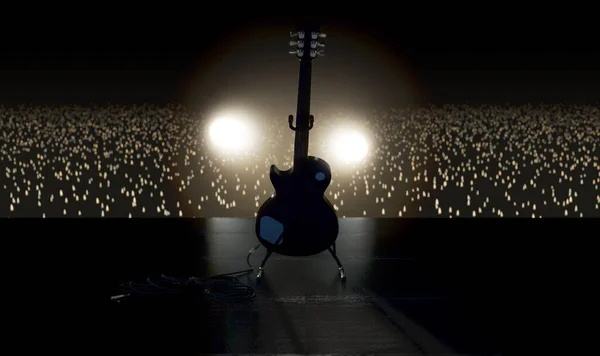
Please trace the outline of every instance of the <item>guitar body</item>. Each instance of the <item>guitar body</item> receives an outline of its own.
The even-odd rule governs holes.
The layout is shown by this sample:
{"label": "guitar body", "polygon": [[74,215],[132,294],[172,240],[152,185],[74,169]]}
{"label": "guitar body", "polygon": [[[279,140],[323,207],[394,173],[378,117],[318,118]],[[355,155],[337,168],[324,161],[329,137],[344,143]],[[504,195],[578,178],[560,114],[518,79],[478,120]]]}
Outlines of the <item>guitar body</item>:
{"label": "guitar body", "polygon": [[334,208],[324,194],[331,181],[331,171],[329,165],[323,160],[312,156],[308,157],[300,162],[296,162],[293,168],[283,171],[272,165],[270,171],[270,179],[276,192],[262,204],[257,213],[256,224],[256,234],[259,240],[267,249],[280,254],[291,256],[309,256],[326,250],[333,245],[338,235],[339,227],[338,221]]}

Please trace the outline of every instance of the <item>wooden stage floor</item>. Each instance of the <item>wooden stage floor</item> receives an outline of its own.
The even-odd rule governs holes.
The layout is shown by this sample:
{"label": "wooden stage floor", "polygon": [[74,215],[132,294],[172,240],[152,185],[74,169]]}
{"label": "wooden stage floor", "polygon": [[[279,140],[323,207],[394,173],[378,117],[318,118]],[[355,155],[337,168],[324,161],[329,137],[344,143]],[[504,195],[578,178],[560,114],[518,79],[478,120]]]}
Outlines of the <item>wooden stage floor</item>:
{"label": "wooden stage floor", "polygon": [[[33,300],[50,291],[77,289],[93,291],[103,301],[93,306],[81,292],[63,292],[51,315],[70,319],[74,314],[81,323],[70,325],[70,340],[55,338],[52,344],[67,349],[78,349],[74,340],[93,334],[96,344],[86,344],[90,350],[100,346],[110,352],[164,352],[192,354],[447,354],[497,355],[515,351],[519,338],[534,339],[531,327],[543,311],[531,301],[556,287],[558,274],[565,268],[546,262],[553,261],[548,255],[567,251],[561,243],[576,224],[571,220],[561,219],[545,222],[520,219],[380,219],[358,218],[341,219],[337,250],[347,276],[346,283],[340,283],[335,262],[327,252],[308,257],[272,256],[266,266],[262,284],[256,285],[255,272],[239,276],[242,282],[255,287],[257,295],[253,300],[233,303],[209,301],[199,297],[168,296],[135,298],[117,303],[109,300],[111,295],[119,294],[119,283],[155,274],[204,277],[246,269],[247,252],[256,244],[253,219],[224,218],[202,219],[61,219],[3,221],[4,261],[15,272],[11,281],[26,290],[34,290],[25,280],[27,266],[35,268],[45,292],[28,293],[28,298],[7,297],[15,305],[22,306],[20,315],[11,320],[27,329],[25,316],[34,317]],[[598,229],[597,220],[577,221],[579,229]],[[259,264],[266,252],[262,247],[250,258],[254,266]],[[14,326],[12,335],[16,339],[34,331]],[[582,268],[591,261],[583,258],[578,261]],[[50,327],[43,335],[50,336],[54,330]],[[17,230],[29,238],[17,238]],[[40,230],[49,235],[45,241]],[[31,222],[38,224],[34,232]]]}

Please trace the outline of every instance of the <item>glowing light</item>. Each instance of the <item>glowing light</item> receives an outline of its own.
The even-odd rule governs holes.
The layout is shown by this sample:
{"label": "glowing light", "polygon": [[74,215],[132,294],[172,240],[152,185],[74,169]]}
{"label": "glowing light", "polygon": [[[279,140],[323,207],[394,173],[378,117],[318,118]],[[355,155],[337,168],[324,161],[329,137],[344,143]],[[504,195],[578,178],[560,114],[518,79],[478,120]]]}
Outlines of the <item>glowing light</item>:
{"label": "glowing light", "polygon": [[355,130],[346,129],[334,133],[331,138],[331,146],[332,152],[338,160],[344,163],[356,163],[362,161],[367,155],[369,150],[369,146],[365,136],[361,133]]}
{"label": "glowing light", "polygon": [[210,124],[209,131],[209,137],[213,146],[223,153],[238,153],[245,152],[249,149],[253,148],[256,141],[256,132],[248,116],[241,114],[229,114],[219,116]]}

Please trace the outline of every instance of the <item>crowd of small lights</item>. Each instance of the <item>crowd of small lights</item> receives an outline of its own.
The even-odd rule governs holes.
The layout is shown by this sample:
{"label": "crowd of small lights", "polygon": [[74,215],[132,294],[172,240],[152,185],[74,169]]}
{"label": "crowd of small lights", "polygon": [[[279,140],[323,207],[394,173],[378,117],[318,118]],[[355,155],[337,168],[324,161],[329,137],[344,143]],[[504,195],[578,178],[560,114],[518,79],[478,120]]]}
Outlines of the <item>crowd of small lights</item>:
{"label": "crowd of small lights", "polygon": [[[205,139],[206,121],[204,117],[181,106],[156,107],[108,106],[96,108],[72,107],[25,107],[0,109],[0,217],[253,217],[258,207],[273,191],[267,173],[272,163],[283,169],[290,164],[293,151],[293,134],[288,128],[287,117],[265,121],[267,127],[256,140],[261,150],[236,157],[226,157],[211,152]],[[484,107],[452,106],[374,111],[363,119],[370,132],[370,152],[364,161],[351,167],[332,166],[333,178],[326,194],[340,217],[599,217],[600,191],[600,109],[592,106],[557,106]],[[335,126],[337,114],[315,116],[315,130],[328,125]],[[311,151],[323,146],[317,136],[311,136]]]}

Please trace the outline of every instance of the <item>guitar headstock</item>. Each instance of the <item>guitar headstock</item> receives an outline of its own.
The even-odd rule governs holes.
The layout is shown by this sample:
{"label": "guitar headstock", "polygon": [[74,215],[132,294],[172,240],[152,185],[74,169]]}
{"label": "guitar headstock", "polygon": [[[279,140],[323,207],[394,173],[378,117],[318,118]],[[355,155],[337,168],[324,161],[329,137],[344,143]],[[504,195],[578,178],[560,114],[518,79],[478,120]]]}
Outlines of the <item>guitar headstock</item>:
{"label": "guitar headstock", "polygon": [[290,38],[293,39],[289,42],[290,48],[289,53],[294,55],[302,61],[311,61],[319,56],[324,56],[324,49],[325,45],[322,41],[322,39],[326,38],[326,34],[320,32],[320,28],[317,26],[312,26],[300,26],[296,32],[290,32]]}

